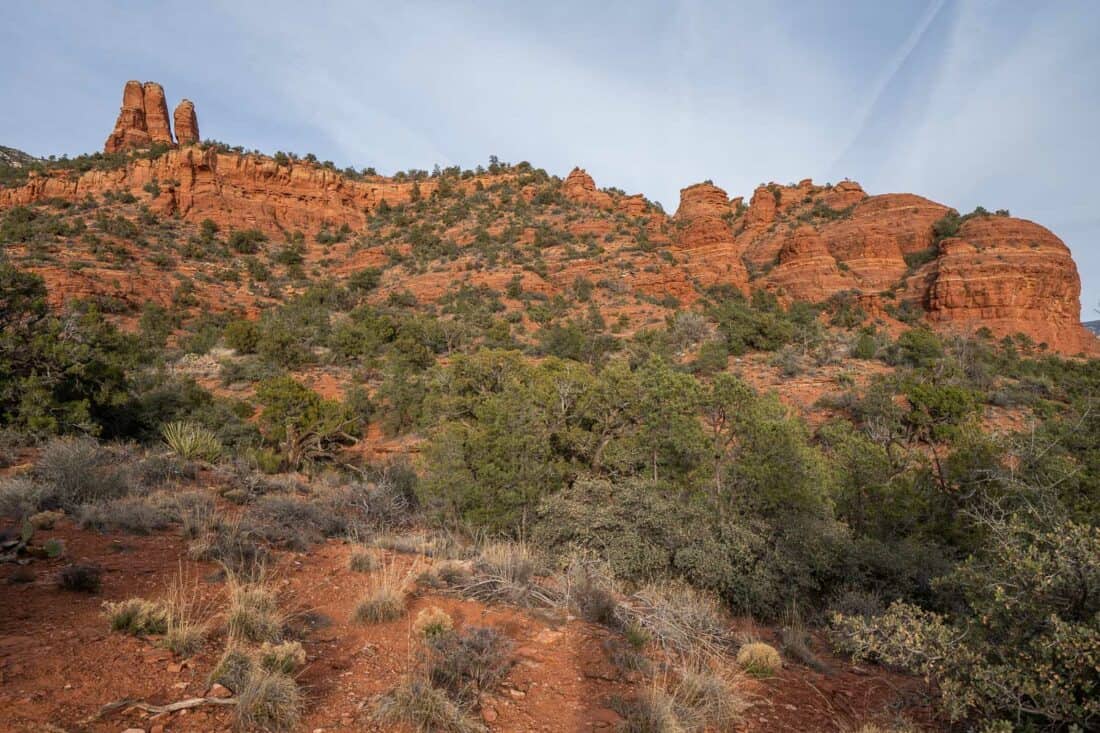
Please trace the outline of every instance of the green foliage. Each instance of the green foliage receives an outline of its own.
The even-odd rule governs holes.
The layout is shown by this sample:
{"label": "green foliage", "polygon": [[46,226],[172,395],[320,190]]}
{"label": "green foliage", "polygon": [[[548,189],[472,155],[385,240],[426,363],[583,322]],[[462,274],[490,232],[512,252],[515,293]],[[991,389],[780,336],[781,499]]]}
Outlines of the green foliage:
{"label": "green foliage", "polygon": [[161,433],[165,442],[175,454],[186,460],[199,460],[209,462],[215,462],[222,453],[223,447],[214,432],[193,423],[183,422],[169,422],[161,426]]}
{"label": "green foliage", "polygon": [[230,249],[241,254],[256,254],[260,249],[262,244],[267,242],[268,238],[262,231],[255,229],[248,229],[244,230],[231,230],[227,243]]}
{"label": "green foliage", "polygon": [[767,351],[775,350],[792,340],[795,334],[795,325],[788,314],[781,309],[774,297],[759,291],[754,295],[751,303],[737,292],[711,306],[709,314],[717,323],[719,330],[726,339],[729,351],[732,355],[740,355],[750,348]]}
{"label": "green foliage", "polygon": [[45,287],[40,277],[19,272],[7,264],[0,264],[0,424],[11,425],[35,434],[74,432],[115,434],[122,430],[121,417],[130,401],[127,372],[141,358],[137,337],[120,334],[94,307],[78,305],[59,317],[51,316],[45,308]]}
{"label": "green foliage", "polygon": [[1100,530],[1068,521],[1047,525],[1019,515],[1006,520],[989,520],[990,540],[982,551],[964,562],[939,583],[963,599],[962,609],[946,617],[898,601],[885,614],[872,619],[838,616],[834,620],[839,646],[859,657],[881,661],[927,676],[937,684],[946,710],[953,720],[986,721],[1001,719],[1021,728],[1030,725],[1088,729],[1100,719],[1100,568]]}
{"label": "green foliage", "polygon": [[355,415],[342,403],[322,398],[290,377],[279,377],[262,382],[257,388],[257,398],[263,408],[259,419],[266,439],[279,447],[288,465],[295,470],[323,460],[332,460],[340,446],[353,442],[364,426],[360,416]]}

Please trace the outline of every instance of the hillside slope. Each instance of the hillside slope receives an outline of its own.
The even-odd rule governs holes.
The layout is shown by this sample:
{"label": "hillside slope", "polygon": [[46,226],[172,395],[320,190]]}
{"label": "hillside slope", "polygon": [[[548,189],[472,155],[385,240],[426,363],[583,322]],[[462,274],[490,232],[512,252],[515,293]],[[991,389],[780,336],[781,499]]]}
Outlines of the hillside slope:
{"label": "hillside slope", "polygon": [[[49,201],[84,202],[87,198],[127,193],[141,201],[152,213],[196,226],[208,218],[222,230],[256,229],[275,239],[303,232],[306,262],[326,260],[325,273],[340,278],[358,266],[386,261],[386,247],[405,247],[431,268],[406,268],[399,281],[419,296],[436,297],[444,284],[459,281],[500,285],[517,276],[546,293],[560,292],[578,277],[615,279],[622,287],[652,298],[692,303],[707,286],[730,286],[744,292],[766,289],[785,302],[854,297],[868,314],[890,321],[925,321],[941,331],[971,333],[984,326],[998,336],[1021,334],[1064,354],[1098,353],[1100,342],[1079,324],[1080,278],[1067,246],[1040,224],[980,209],[964,217],[942,204],[910,194],[868,195],[857,183],[760,185],[747,204],[709,182],[683,188],[677,212],[671,217],[641,196],[601,189],[578,167],[563,181],[525,164],[467,171],[409,172],[386,177],[281,154],[270,157],[217,144],[189,144],[199,125],[192,104],[176,115],[182,146],[174,141],[165,110],[139,114],[137,98],[143,89],[158,90],[156,110],[163,106],[163,89],[131,82],[105,154],[32,172],[21,184],[0,188],[0,209]],[[321,255],[315,246],[327,231],[343,229],[356,246],[342,258]],[[526,250],[549,266],[530,278],[531,262],[519,257],[485,257],[485,240],[504,250]],[[410,234],[438,240],[437,252],[410,239]],[[139,268],[129,274],[143,282],[158,275]],[[382,223],[394,207],[402,208],[394,226]],[[152,134],[146,118],[157,120]]]}

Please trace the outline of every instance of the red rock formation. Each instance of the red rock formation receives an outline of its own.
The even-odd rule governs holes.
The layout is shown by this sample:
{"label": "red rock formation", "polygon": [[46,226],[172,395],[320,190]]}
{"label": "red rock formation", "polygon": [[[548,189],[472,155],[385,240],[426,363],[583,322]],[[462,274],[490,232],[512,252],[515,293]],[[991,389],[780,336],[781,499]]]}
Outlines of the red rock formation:
{"label": "red rock formation", "polygon": [[707,284],[722,282],[743,288],[748,282],[748,275],[737,248],[730,222],[733,212],[730,201],[725,191],[710,183],[704,182],[682,189],[679,206],[673,220],[673,247],[690,252],[691,256],[687,264],[694,275]]}
{"label": "red rock formation", "polygon": [[[353,181],[339,173],[304,161],[279,166],[270,157],[231,154],[189,145],[153,159],[134,159],[117,169],[88,171],[80,175],[70,171],[56,171],[48,175],[34,177],[20,188],[0,188],[0,209],[54,197],[74,201],[81,200],[88,194],[99,196],[108,191],[123,189],[142,196],[144,186],[157,179],[163,194],[156,200],[161,211],[194,220],[211,218],[224,228],[257,227],[275,235],[282,229],[314,231],[326,222],[336,226],[346,223],[354,228],[364,226],[368,211],[384,200],[391,206],[409,202],[416,183],[387,180]],[[433,179],[418,181],[422,196],[429,197],[439,183]],[[476,183],[464,180],[460,186],[472,194]],[[480,180],[488,186],[494,179],[487,177]]]}
{"label": "red rock formation", "polygon": [[957,236],[941,242],[939,255],[932,268],[932,280],[925,297],[929,320],[942,324],[950,324],[968,333],[984,325],[1000,336],[1024,332],[1034,340],[1064,353],[1096,353],[1099,341],[1079,323],[1080,282],[1069,250],[1061,240],[1048,230],[1030,221],[999,216],[969,218],[960,229]]}
{"label": "red rock formation", "polygon": [[567,199],[579,203],[594,206],[598,208],[607,209],[611,208],[612,198],[610,194],[598,190],[591,176],[583,169],[575,167],[566,178],[563,187],[563,194]]}
{"label": "red rock formation", "polygon": [[176,138],[179,145],[188,145],[201,141],[196,113],[193,102],[184,98],[175,109],[173,116]]}
{"label": "red rock formation", "polygon": [[778,258],[778,264],[766,277],[768,285],[783,295],[795,300],[820,300],[822,295],[836,293],[850,288],[850,281],[839,268],[836,260],[830,253],[822,237],[812,226],[803,225],[786,237]]}
{"label": "red rock formation", "polygon": [[148,132],[145,118],[144,97],[144,90],[140,82],[132,80],[125,83],[122,106],[113,131],[106,141],[104,148],[105,152],[112,153],[125,149],[148,147],[151,140]]}
{"label": "red rock formation", "polygon": [[172,145],[173,139],[168,114],[168,110],[163,88],[160,84],[153,82],[146,82],[143,86],[143,99],[146,128],[152,143]]}
{"label": "red rock formation", "polygon": [[[950,210],[941,204],[910,194],[867,195],[855,181],[817,187],[809,178],[791,186],[758,186],[747,208],[710,182],[683,188],[677,214],[670,220],[640,197],[600,191],[585,170],[576,167],[566,179],[561,190],[569,201],[640,218],[652,246],[671,248],[670,256],[634,272],[627,287],[655,296],[672,295],[686,303],[698,295],[699,287],[722,282],[744,290],[763,286],[788,299],[822,301],[841,290],[855,290],[865,311],[884,318],[888,304],[909,301],[923,305],[929,322],[942,329],[968,331],[987,326],[999,336],[1021,332],[1064,353],[1100,353],[1100,343],[1078,324],[1080,281],[1067,247],[1050,232],[1031,222],[997,216],[969,218],[956,236],[933,248],[933,223]],[[211,218],[225,229],[255,227],[276,235],[281,230],[316,231],[322,224],[364,227],[369,213],[383,201],[395,206],[411,200],[413,187],[429,198],[439,181],[399,182],[387,179],[354,180],[318,165],[297,161],[281,165],[264,156],[224,153],[192,144],[200,138],[193,105],[185,99],[175,110],[174,121],[182,148],[153,159],[135,159],[114,170],[53,170],[17,188],[0,188],[0,209],[55,198],[73,201],[122,189],[141,196],[145,186],[156,179],[162,192],[151,204],[156,210],[194,221]],[[118,120],[105,148],[114,151],[171,141],[163,92],[159,85],[128,82]],[[573,217],[566,227],[576,236],[602,238],[620,229],[613,217],[587,214]],[[561,277],[606,277],[600,261],[571,258]],[[466,192],[511,177],[508,173],[458,182]],[[924,264],[910,266],[905,257],[923,253]],[[453,273],[439,271],[437,280],[443,288]],[[532,198],[538,192],[529,186],[522,196]]]}

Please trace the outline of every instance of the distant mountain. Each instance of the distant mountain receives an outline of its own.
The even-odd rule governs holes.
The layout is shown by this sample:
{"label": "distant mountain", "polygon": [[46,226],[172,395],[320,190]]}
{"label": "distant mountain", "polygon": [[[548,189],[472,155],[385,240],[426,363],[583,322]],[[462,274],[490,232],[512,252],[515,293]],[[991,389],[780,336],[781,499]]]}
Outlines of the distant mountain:
{"label": "distant mountain", "polygon": [[21,168],[32,163],[39,162],[37,158],[17,149],[3,146],[0,146],[0,166],[7,166]]}
{"label": "distant mountain", "polygon": [[1100,320],[1095,320],[1088,322],[1083,322],[1083,326],[1087,329],[1100,336]]}

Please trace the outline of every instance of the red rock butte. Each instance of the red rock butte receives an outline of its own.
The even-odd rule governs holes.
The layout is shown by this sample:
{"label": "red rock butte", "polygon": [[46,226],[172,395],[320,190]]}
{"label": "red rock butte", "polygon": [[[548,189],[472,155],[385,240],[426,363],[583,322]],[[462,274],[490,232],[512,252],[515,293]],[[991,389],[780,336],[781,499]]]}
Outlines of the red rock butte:
{"label": "red rock butte", "polygon": [[199,141],[198,122],[193,103],[189,100],[183,99],[174,111],[173,118],[176,129],[176,138],[173,137],[164,90],[159,83],[130,80],[124,87],[122,105],[113,130],[104,145],[104,152],[113,153],[125,150],[149,148],[153,145],[175,146],[177,141],[179,145],[188,145]]}
{"label": "red rock butte", "polygon": [[[1002,213],[962,216],[950,236],[936,236],[934,224],[955,212],[948,206],[908,193],[870,195],[852,180],[821,186],[808,179],[789,185],[759,185],[747,204],[708,181],[683,188],[676,214],[670,217],[643,197],[599,188],[585,170],[576,167],[561,184],[561,195],[580,208],[571,230],[577,234],[610,232],[609,217],[626,216],[652,247],[659,247],[675,266],[634,275],[633,286],[653,296],[671,295],[686,305],[698,297],[699,287],[724,283],[746,292],[766,288],[784,301],[824,301],[843,293],[854,295],[864,310],[881,319],[903,308],[941,332],[971,333],[985,327],[998,336],[1024,334],[1058,352],[1100,354],[1100,341],[1079,323],[1080,278],[1068,248],[1055,234],[1038,224]],[[179,146],[156,157],[134,157],[115,170],[50,171],[17,188],[0,188],[0,208],[54,198],[78,201],[88,195],[123,189],[137,192],[157,180],[161,191],[152,208],[196,223],[209,217],[224,228],[259,228],[274,236],[282,230],[315,230],[323,225],[363,228],[381,201],[393,206],[433,193],[438,180],[430,178],[416,182],[376,176],[350,178],[330,167],[299,159],[281,160],[194,144],[200,137],[193,103],[183,99],[173,116]],[[118,119],[105,147],[108,152],[173,143],[161,85],[128,81]],[[570,277],[599,269],[595,259],[576,258],[568,266]],[[459,185],[472,191],[482,181],[471,177]],[[494,174],[478,174],[487,182]]]}

